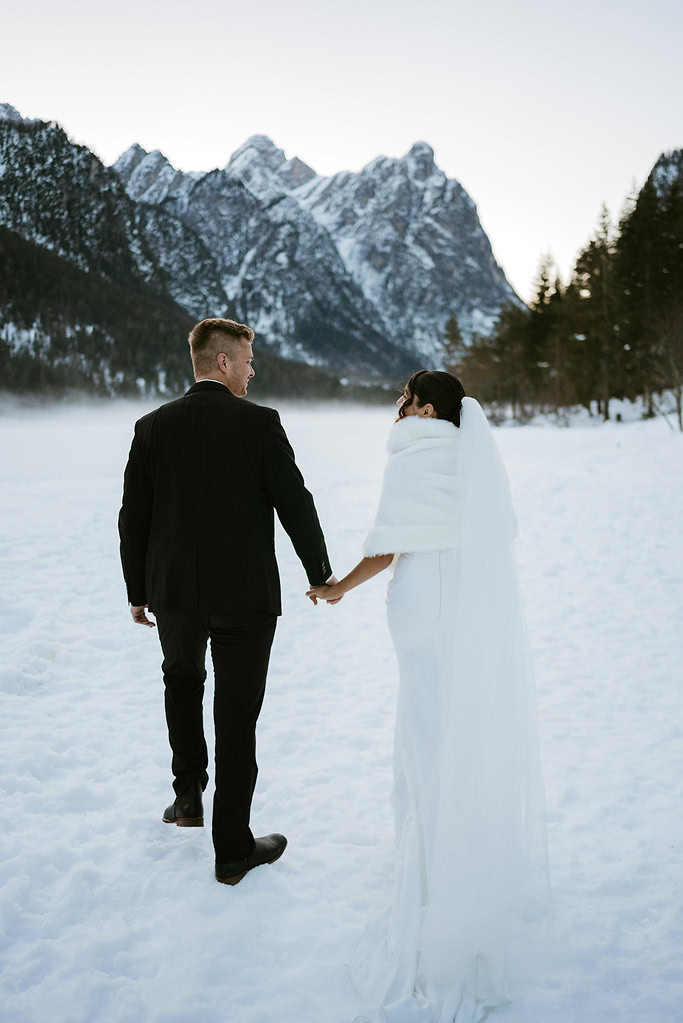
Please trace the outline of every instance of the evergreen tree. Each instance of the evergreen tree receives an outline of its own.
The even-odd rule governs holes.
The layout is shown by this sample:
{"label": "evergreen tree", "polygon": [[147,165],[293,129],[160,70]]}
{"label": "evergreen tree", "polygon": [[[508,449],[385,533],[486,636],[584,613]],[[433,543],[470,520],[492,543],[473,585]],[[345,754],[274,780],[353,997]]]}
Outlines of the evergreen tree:
{"label": "evergreen tree", "polygon": [[651,359],[653,364],[655,387],[659,389],[671,389],[675,398],[679,428],[683,429],[683,184],[680,179],[676,179],[668,186],[658,203],[658,229],[657,236],[660,259],[655,278],[656,311],[652,314],[651,329],[652,344]]}
{"label": "evergreen tree", "polygon": [[590,412],[591,403],[595,396],[594,377],[592,361],[589,355],[588,338],[581,332],[581,298],[579,284],[575,275],[564,290],[562,300],[564,339],[563,368],[563,387],[566,394],[566,405],[581,404]]}
{"label": "evergreen tree", "polygon": [[573,276],[577,294],[576,312],[578,333],[587,340],[586,355],[588,360],[592,392],[598,403],[598,408],[604,419],[609,419],[609,402],[612,397],[622,396],[622,389],[619,382],[621,345],[617,320],[617,289],[615,277],[615,241],[607,208],[603,203],[596,235],[579,254]]}
{"label": "evergreen tree", "polygon": [[618,315],[624,390],[625,396],[633,398],[642,393],[645,397],[649,413],[653,416],[652,395],[654,383],[653,344],[654,339],[652,330],[653,318],[656,313],[656,268],[659,261],[659,202],[654,183],[649,178],[638,194],[630,197],[620,221],[615,261],[615,268],[618,293]]}
{"label": "evergreen tree", "polygon": [[503,307],[490,336],[475,336],[467,350],[462,363],[462,373],[467,390],[484,402],[500,407],[511,405],[513,416],[525,419],[530,398],[526,368],[526,351],[529,328],[529,310],[513,306]]}
{"label": "evergreen tree", "polygon": [[554,281],[552,292],[549,297],[546,319],[548,323],[547,340],[547,357],[549,362],[547,383],[548,387],[547,400],[555,413],[561,409],[580,401],[575,384],[572,357],[572,347],[576,342],[573,332],[572,305],[572,296],[563,285],[558,274]]}
{"label": "evergreen tree", "polygon": [[443,358],[446,369],[458,375],[462,362],[467,350],[466,346],[463,340],[455,313],[451,312],[445,327],[444,334],[444,349]]}
{"label": "evergreen tree", "polygon": [[551,404],[557,409],[557,397],[556,376],[558,371],[557,362],[560,356],[558,350],[558,305],[561,300],[561,285],[553,257],[549,252],[541,256],[538,270],[533,284],[534,296],[531,302],[526,343],[525,372],[529,385],[530,397],[539,405]]}

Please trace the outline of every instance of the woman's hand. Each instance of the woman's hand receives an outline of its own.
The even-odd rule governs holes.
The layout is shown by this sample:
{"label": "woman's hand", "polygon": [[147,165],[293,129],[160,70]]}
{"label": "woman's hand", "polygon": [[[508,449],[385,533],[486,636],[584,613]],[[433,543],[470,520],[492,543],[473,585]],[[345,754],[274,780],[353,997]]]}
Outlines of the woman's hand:
{"label": "woman's hand", "polygon": [[364,582],[372,578],[390,565],[393,559],[393,553],[373,556],[366,556],[356,565],[354,569],[340,581],[331,576],[334,581],[330,584],[310,587],[306,595],[317,605],[318,598],[329,603],[338,603],[345,593]]}
{"label": "woman's hand", "polygon": [[306,594],[316,606],[318,599],[327,601],[328,603],[335,604],[341,600],[345,591],[341,588],[339,582],[332,584],[326,584],[310,587]]}

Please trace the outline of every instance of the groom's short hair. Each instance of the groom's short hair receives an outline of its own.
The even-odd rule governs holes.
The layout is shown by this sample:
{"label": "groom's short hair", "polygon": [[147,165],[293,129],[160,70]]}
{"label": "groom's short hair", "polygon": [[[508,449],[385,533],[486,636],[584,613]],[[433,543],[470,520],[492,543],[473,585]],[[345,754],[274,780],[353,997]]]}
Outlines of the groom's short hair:
{"label": "groom's short hair", "polygon": [[207,318],[196,324],[191,331],[188,338],[193,366],[198,373],[209,373],[215,369],[217,354],[224,353],[231,359],[235,358],[244,342],[252,342],[255,333],[249,326],[232,320],[219,318]]}

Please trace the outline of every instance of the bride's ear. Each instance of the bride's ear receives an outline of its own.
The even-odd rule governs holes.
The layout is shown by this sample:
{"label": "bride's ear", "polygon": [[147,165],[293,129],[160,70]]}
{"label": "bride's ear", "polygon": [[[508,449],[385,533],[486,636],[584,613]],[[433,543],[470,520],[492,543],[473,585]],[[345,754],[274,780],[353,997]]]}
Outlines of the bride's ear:
{"label": "bride's ear", "polygon": [[425,405],[420,407],[419,415],[426,418],[432,418],[436,417],[436,413],[434,407],[431,403],[426,403]]}

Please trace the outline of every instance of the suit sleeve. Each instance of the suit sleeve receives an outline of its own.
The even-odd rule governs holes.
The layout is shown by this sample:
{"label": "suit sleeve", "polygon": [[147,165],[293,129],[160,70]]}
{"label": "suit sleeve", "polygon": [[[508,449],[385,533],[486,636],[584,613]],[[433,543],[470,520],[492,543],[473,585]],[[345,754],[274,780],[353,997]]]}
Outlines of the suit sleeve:
{"label": "suit sleeve", "polygon": [[153,496],[153,490],[141,446],[136,425],[136,429],[133,439],[124,475],[123,496],[118,522],[121,561],[129,602],[136,607],[147,604],[145,576],[145,567],[151,520]]}
{"label": "suit sleeve", "polygon": [[310,584],[319,585],[325,582],[332,574],[323,533],[320,525],[312,496],[306,488],[302,475],[296,464],[294,453],[281,425],[278,413],[273,410],[268,423],[264,447],[264,467],[268,494],[283,527],[289,536],[296,552],[305,570]]}

